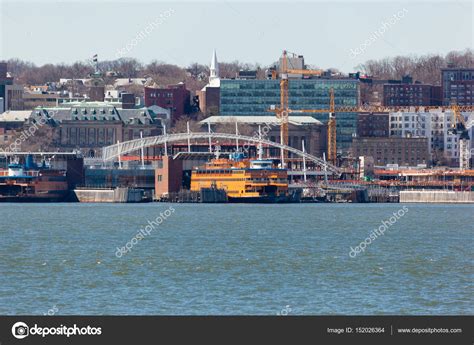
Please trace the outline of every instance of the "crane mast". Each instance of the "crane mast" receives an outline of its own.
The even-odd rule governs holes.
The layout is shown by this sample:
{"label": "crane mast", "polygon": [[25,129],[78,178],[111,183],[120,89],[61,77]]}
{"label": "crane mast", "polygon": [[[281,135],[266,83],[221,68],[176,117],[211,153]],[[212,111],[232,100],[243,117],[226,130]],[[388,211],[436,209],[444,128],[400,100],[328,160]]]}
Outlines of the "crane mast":
{"label": "crane mast", "polygon": [[[276,114],[280,121],[280,143],[283,145],[288,145],[288,114],[289,116],[288,107],[288,81],[287,54],[286,50],[283,51],[280,81],[280,107]],[[286,150],[281,149],[281,164],[282,168],[285,167],[285,164],[288,154]]]}
{"label": "crane mast", "polygon": [[[336,118],[336,113],[358,112],[386,112],[413,111],[417,112],[421,109],[427,110],[434,109],[451,109],[454,115],[454,119],[451,131],[454,134],[460,134],[460,165],[461,169],[469,169],[469,137],[466,125],[463,117],[460,111],[474,111],[474,106],[461,106],[454,104],[450,106],[443,107],[435,106],[394,106],[390,107],[386,106],[335,106],[335,98],[334,89],[330,87],[329,94],[329,108],[321,109],[289,109],[289,74],[297,74],[319,76],[323,74],[323,70],[317,70],[295,69],[288,68],[288,52],[284,50],[282,56],[280,70],[280,107],[269,111],[274,111],[280,123],[280,143],[284,145],[288,145],[288,117],[290,113],[329,113],[329,117],[327,125],[327,147],[328,159],[332,164],[336,164],[337,156],[337,142],[336,131],[337,127]],[[282,167],[285,166],[288,154],[283,148],[281,151],[281,159]],[[272,79],[277,79],[277,71],[272,71]]]}

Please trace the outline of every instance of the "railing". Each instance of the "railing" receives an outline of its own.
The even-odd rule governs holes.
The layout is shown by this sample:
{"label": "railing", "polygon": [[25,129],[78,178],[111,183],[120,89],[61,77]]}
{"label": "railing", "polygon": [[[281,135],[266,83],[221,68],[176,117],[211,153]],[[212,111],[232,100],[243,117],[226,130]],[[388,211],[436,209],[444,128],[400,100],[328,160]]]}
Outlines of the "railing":
{"label": "railing", "polygon": [[118,158],[122,155],[132,152],[140,150],[143,148],[174,142],[188,140],[188,145],[191,147],[190,140],[197,139],[233,139],[242,143],[259,143],[282,149],[300,156],[319,165],[322,169],[326,169],[329,174],[341,175],[341,170],[335,166],[327,162],[322,159],[312,155],[289,146],[273,142],[262,138],[245,136],[236,134],[224,133],[204,132],[202,133],[185,133],[169,134],[160,136],[150,137],[132,140],[108,146],[103,148],[103,161],[109,161]]}

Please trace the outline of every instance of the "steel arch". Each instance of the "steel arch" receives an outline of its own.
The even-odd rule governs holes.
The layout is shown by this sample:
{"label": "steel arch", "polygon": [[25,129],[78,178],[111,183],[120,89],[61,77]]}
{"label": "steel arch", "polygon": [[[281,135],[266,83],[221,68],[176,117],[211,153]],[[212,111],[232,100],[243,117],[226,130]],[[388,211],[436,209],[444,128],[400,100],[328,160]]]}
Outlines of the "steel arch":
{"label": "steel arch", "polygon": [[143,148],[150,147],[166,143],[176,142],[195,139],[229,139],[238,140],[243,142],[262,143],[273,147],[282,149],[295,154],[315,163],[322,168],[326,168],[328,172],[338,175],[342,174],[341,173],[340,169],[333,165],[326,162],[322,159],[292,147],[256,137],[252,137],[229,133],[201,132],[195,133],[179,133],[136,139],[108,146],[102,149],[102,156],[104,161],[109,161],[119,157],[118,156],[142,149]]}

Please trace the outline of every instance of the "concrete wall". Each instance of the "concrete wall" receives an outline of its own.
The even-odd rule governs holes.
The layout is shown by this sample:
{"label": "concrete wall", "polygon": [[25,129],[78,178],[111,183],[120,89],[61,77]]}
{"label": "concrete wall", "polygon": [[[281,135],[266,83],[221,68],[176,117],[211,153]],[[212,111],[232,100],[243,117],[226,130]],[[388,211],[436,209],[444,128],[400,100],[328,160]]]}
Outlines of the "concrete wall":
{"label": "concrete wall", "polygon": [[400,202],[403,203],[467,203],[474,203],[474,192],[470,192],[442,191],[400,191]]}
{"label": "concrete wall", "polygon": [[114,188],[116,189],[75,189],[74,192],[77,198],[80,202],[95,203],[118,203],[141,202],[144,194],[144,189]]}

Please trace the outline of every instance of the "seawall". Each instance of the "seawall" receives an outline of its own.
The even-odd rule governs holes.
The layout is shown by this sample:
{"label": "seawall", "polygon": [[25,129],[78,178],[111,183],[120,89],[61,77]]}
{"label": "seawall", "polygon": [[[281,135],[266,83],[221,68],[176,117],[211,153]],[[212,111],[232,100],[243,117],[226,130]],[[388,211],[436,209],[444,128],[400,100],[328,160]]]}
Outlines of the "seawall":
{"label": "seawall", "polygon": [[427,190],[422,191],[400,191],[400,202],[403,203],[474,203],[474,192],[468,191],[463,191]]}

